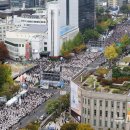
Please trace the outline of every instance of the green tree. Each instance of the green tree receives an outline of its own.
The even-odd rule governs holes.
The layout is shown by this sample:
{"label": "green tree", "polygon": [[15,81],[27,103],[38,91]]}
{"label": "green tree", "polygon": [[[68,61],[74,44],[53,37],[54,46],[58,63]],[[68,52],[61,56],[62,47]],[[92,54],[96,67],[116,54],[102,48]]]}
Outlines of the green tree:
{"label": "green tree", "polygon": [[96,30],[92,29],[89,29],[85,30],[85,31],[83,35],[84,37],[84,41],[95,40],[97,40],[98,39],[100,35]]}
{"label": "green tree", "polygon": [[76,130],[95,130],[90,126],[92,125],[86,124],[81,124],[83,123],[79,124],[78,125]]}
{"label": "green tree", "polygon": [[62,105],[63,110],[69,108],[70,104],[70,96],[71,95],[67,94],[65,95],[64,95],[59,98],[60,104],[61,105]]}
{"label": "green tree", "polygon": [[130,11],[130,6],[126,4],[124,5],[120,8],[120,11],[128,16],[128,15]]}
{"label": "green tree", "polygon": [[104,32],[105,32],[106,29],[102,26],[101,25],[97,25],[96,27],[96,31],[101,34]]}
{"label": "green tree", "polygon": [[49,100],[47,103],[46,107],[46,111],[50,114],[57,110],[58,109],[60,104],[59,100],[55,99],[57,100]]}
{"label": "green tree", "polygon": [[78,123],[77,123],[69,122],[71,123],[67,123],[62,125],[60,130],[76,130],[78,125]]}
{"label": "green tree", "polygon": [[5,83],[12,84],[13,82],[12,75],[10,74],[12,74],[10,66],[4,64],[0,64],[0,87],[2,87]]}

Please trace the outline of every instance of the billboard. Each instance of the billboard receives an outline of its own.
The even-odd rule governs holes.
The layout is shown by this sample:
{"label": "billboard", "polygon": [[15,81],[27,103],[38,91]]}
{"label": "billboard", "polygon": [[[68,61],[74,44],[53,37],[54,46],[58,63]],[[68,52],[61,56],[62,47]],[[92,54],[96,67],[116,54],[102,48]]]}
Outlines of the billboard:
{"label": "billboard", "polygon": [[71,110],[78,114],[80,117],[81,115],[81,91],[78,85],[71,81]]}

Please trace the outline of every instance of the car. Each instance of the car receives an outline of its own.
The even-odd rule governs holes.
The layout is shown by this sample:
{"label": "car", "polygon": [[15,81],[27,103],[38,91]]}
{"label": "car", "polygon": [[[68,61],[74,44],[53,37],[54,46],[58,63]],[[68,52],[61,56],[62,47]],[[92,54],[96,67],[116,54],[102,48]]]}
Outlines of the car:
{"label": "car", "polygon": [[41,121],[45,119],[47,116],[47,114],[42,114],[44,115],[40,116],[39,120]]}

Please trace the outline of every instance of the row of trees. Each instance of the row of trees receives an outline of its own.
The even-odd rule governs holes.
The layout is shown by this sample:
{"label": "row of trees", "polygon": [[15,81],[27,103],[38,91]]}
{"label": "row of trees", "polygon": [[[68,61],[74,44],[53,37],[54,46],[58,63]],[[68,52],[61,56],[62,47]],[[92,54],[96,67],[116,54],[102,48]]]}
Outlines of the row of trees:
{"label": "row of trees", "polygon": [[61,128],[61,130],[95,130],[88,124],[82,124],[70,122],[71,123],[68,123],[64,124]]}
{"label": "row of trees", "polygon": [[40,123],[38,122],[33,122],[29,123],[25,128],[19,129],[22,130],[38,130],[40,126]]}
{"label": "row of trees", "polygon": [[47,102],[46,109],[47,113],[50,114],[54,112],[57,112],[57,116],[59,112],[59,114],[66,109],[68,109],[70,104],[70,98],[69,100],[70,95],[69,94],[65,94],[67,95],[64,95],[60,97],[59,98],[54,100],[50,100]]}

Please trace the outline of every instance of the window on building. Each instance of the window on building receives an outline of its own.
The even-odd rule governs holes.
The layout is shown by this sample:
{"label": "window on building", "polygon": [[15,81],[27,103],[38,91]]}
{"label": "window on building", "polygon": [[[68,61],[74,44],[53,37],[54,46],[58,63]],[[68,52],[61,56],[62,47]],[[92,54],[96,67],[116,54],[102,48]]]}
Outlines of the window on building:
{"label": "window on building", "polygon": [[90,123],[90,119],[88,119],[88,123]]}
{"label": "window on building", "polygon": [[44,47],[44,51],[47,51],[47,47]]}
{"label": "window on building", "polygon": [[100,106],[102,106],[102,100],[100,100]]}
{"label": "window on building", "polygon": [[113,118],[113,112],[111,112],[111,118]]}
{"label": "window on building", "polygon": [[111,122],[111,128],[113,128],[113,122]]}
{"label": "window on building", "polygon": [[93,125],[96,126],[96,120],[94,119]]}
{"label": "window on building", "polygon": [[117,108],[120,108],[120,102],[117,102]]}
{"label": "window on building", "polygon": [[94,100],[94,104],[96,107],[96,100]]}
{"label": "window on building", "polygon": [[117,130],[119,128],[119,124],[117,124],[116,126]]}
{"label": "window on building", "polygon": [[105,117],[108,117],[108,111],[105,111]]}
{"label": "window on building", "polygon": [[114,102],[112,100],[111,102],[111,106],[113,109],[114,105]]}
{"label": "window on building", "polygon": [[107,127],[107,121],[105,121],[105,127]]}
{"label": "window on building", "polygon": [[108,101],[105,101],[105,107],[108,107]]}
{"label": "window on building", "polygon": [[123,103],[123,109],[127,108],[126,107],[126,103],[124,101]]}
{"label": "window on building", "polygon": [[96,110],[94,110],[94,116],[96,116]]}
{"label": "window on building", "polygon": [[85,109],[85,115],[86,113],[86,107]]}
{"label": "window on building", "polygon": [[90,115],[90,109],[88,109],[88,115]]}
{"label": "window on building", "polygon": [[85,97],[85,104],[87,104],[87,101]]}
{"label": "window on building", "polygon": [[47,45],[47,42],[44,42],[44,45]]}
{"label": "window on building", "polygon": [[102,120],[99,120],[99,126],[102,126]]}
{"label": "window on building", "polygon": [[21,44],[19,44],[19,47],[21,47]]}
{"label": "window on building", "polygon": [[85,119],[85,123],[87,123],[86,117]]}
{"label": "window on building", "polygon": [[117,112],[117,117],[119,117],[119,112]]}
{"label": "window on building", "polygon": [[102,110],[100,110],[100,116],[102,116]]}
{"label": "window on building", "polygon": [[88,105],[90,105],[90,99],[88,99]]}
{"label": "window on building", "polygon": [[123,113],[123,117],[125,120],[125,113]]}
{"label": "window on building", "polygon": [[22,44],[22,47],[24,47],[24,44]]}

